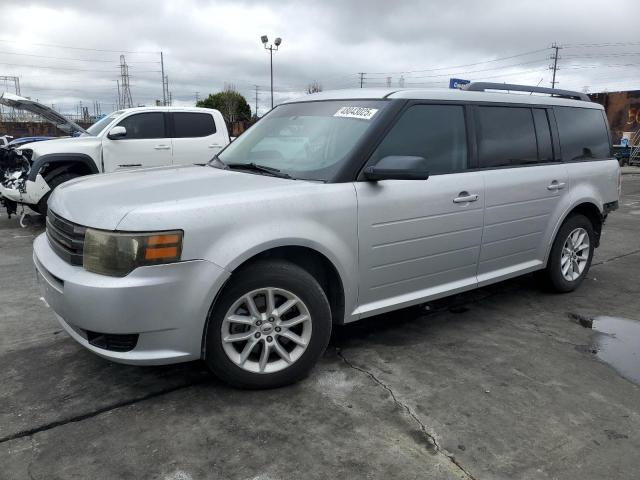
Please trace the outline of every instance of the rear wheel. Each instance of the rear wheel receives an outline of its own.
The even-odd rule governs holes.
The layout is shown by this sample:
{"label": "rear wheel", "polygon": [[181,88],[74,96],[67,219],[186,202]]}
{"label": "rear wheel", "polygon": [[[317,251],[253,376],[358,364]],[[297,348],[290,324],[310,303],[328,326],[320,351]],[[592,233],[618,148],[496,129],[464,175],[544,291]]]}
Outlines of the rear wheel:
{"label": "rear wheel", "polygon": [[40,200],[37,205],[30,207],[31,209],[36,211],[36,212],[46,216],[47,212],[47,206],[48,200],[51,194],[56,187],[65,182],[80,176],[76,173],[69,172],[63,173],[55,177],[48,182],[50,189]]}
{"label": "rear wheel", "polygon": [[558,292],[569,292],[574,290],[582,283],[591,265],[595,244],[595,235],[592,223],[588,218],[582,215],[571,215],[562,225],[553,244],[545,274],[548,285]]}
{"label": "rear wheel", "polygon": [[206,340],[205,361],[213,372],[227,383],[242,388],[273,388],[296,382],[307,375],[324,351],[328,343],[331,331],[331,312],[325,292],[314,277],[305,270],[292,263],[281,261],[262,261],[244,268],[235,274],[217,302],[209,320]]}

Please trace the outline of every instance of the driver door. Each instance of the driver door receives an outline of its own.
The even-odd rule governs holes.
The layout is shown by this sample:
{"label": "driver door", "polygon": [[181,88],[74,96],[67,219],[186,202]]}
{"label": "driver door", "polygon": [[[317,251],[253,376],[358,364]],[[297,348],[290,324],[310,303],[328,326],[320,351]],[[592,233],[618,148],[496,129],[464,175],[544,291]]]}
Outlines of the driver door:
{"label": "driver door", "polygon": [[481,243],[484,208],[484,182],[482,172],[467,171],[468,155],[464,105],[424,105],[419,104],[408,107],[375,151],[368,164],[375,165],[380,159],[391,156],[422,156],[430,163],[428,180],[383,180],[375,182],[360,181],[355,184],[358,200],[359,272],[360,281],[358,314],[364,317],[476,287],[476,275]]}
{"label": "driver door", "polygon": [[172,140],[168,138],[166,126],[166,113],[162,110],[157,111],[133,113],[120,121],[116,126],[123,126],[126,130],[126,135],[119,138],[109,138],[108,133],[103,139],[103,155],[104,169],[106,173],[120,170],[171,165],[172,161]]}

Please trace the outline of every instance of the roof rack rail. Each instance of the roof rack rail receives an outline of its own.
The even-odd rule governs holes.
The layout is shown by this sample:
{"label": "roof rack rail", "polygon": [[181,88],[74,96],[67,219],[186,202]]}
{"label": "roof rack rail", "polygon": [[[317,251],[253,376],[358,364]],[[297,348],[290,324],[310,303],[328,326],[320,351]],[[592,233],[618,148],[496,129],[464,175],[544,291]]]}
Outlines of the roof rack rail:
{"label": "roof rack rail", "polygon": [[550,94],[557,97],[579,100],[590,102],[591,100],[586,93],[552,88],[512,84],[488,82],[474,82],[462,86],[462,89],[469,91],[504,90],[502,91],[515,91],[535,93],[543,93]]}

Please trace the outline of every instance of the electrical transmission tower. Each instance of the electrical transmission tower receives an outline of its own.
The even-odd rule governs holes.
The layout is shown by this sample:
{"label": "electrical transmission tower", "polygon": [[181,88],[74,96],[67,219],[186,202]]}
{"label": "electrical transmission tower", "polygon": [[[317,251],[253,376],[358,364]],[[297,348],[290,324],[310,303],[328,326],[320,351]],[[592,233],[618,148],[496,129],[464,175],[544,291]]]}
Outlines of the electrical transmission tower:
{"label": "electrical transmission tower", "polygon": [[121,108],[129,108],[133,107],[133,102],[131,93],[130,88],[130,78],[127,64],[124,55],[120,55],[120,68],[121,76],[119,88],[120,92],[120,96],[119,101]]}
{"label": "electrical transmission tower", "polygon": [[[0,76],[0,82],[3,82],[3,91],[9,91],[9,85],[13,82],[13,89],[15,94],[19,96],[21,95],[20,89],[19,76]],[[16,120],[16,112],[14,108],[10,108],[8,114],[9,120]],[[3,118],[3,116],[7,113],[3,111],[3,107],[0,104],[0,122]]]}
{"label": "electrical transmission tower", "polygon": [[553,64],[549,66],[549,69],[553,71],[551,85],[553,89],[555,86],[558,82],[556,80],[556,73],[558,69],[558,60],[560,59],[559,55],[559,51],[562,47],[553,42],[551,47],[554,51],[551,57]]}

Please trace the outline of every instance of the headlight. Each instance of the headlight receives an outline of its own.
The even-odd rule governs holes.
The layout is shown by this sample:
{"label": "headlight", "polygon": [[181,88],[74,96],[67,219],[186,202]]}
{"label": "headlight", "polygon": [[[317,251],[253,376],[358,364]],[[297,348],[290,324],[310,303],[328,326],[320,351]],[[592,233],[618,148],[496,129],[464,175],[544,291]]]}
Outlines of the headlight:
{"label": "headlight", "polygon": [[120,277],[125,276],[139,266],[176,262],[180,260],[183,235],[182,231],[175,231],[140,233],[121,233],[97,230],[86,229],[83,256],[83,266],[88,271],[105,275]]}

